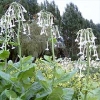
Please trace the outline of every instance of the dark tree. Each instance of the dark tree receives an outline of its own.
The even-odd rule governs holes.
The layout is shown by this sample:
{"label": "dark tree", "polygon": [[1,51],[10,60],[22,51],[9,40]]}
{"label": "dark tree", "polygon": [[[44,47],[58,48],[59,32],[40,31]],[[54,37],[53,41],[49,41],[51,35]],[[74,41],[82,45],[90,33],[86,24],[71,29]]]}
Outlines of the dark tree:
{"label": "dark tree", "polygon": [[67,50],[68,56],[73,58],[74,60],[74,56],[75,57],[77,53],[77,49],[75,48],[77,48],[77,44],[75,42],[76,34],[79,29],[83,28],[83,18],[80,11],[79,11],[77,6],[72,3],[71,3],[67,5],[66,6],[64,14],[63,12],[62,21],[63,22],[62,25],[63,29],[62,30],[65,41],[66,48]]}

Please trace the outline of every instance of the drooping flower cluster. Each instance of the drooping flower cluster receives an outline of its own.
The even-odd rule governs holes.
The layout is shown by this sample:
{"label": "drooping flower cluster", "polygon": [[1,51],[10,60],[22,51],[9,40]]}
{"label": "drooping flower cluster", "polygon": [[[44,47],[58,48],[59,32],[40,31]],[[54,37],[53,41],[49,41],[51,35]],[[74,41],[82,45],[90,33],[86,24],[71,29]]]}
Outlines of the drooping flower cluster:
{"label": "drooping flower cluster", "polygon": [[54,17],[52,13],[42,10],[38,13],[38,24],[40,27],[51,26],[54,24],[53,21],[53,19]]}
{"label": "drooping flower cluster", "polygon": [[18,30],[22,29],[24,34],[27,34],[25,33],[26,31],[26,27],[30,27],[26,24],[25,26],[25,23],[22,23],[25,21],[24,17],[24,13],[26,13],[27,12],[24,7],[20,4],[16,2],[12,2],[14,3],[11,3],[8,9],[5,14],[1,17],[0,22],[0,37],[2,38],[0,38],[3,43],[1,49],[4,49],[5,46],[3,45],[8,45],[8,42],[14,41],[15,36],[17,36],[17,34],[14,29],[14,27],[16,27],[20,21],[20,24],[22,28],[21,28]]}
{"label": "drooping flower cluster", "polygon": [[[44,35],[48,36],[47,29],[48,28],[50,28],[50,32],[51,32],[54,38],[60,37],[59,30],[58,31],[58,26],[53,24],[55,23],[53,22],[54,18],[53,14],[49,12],[42,10],[38,13],[38,23],[37,24],[42,28],[41,31],[40,35],[46,34]],[[47,42],[47,46],[46,50],[50,50],[48,48],[48,40]]]}
{"label": "drooping flower cluster", "polygon": [[96,48],[97,48],[95,44],[95,40],[96,38],[93,33],[91,28],[86,28],[88,29],[82,29],[77,32],[77,39],[76,37],[75,42],[78,42],[80,52],[77,54],[81,56],[79,57],[84,60],[87,56],[87,45],[89,45],[89,53],[90,57],[95,57],[97,61],[99,59],[98,56]]}

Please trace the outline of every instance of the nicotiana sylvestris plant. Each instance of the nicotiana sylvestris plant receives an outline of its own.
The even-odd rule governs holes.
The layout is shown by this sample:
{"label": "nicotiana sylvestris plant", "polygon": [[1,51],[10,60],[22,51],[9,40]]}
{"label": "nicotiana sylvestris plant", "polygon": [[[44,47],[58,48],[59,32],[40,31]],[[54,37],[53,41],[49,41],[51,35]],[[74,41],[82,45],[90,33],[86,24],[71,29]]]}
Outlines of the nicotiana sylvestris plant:
{"label": "nicotiana sylvestris plant", "polygon": [[[88,29],[82,29],[77,32],[77,39],[76,37],[75,41],[78,42],[80,52],[77,54],[81,57],[79,58],[80,62],[81,62],[81,61],[86,59],[87,60],[87,64],[86,71],[87,71],[86,80],[87,85],[86,88],[88,88],[89,78],[90,63],[90,62],[93,56],[94,58],[95,56],[96,60],[99,60],[96,48],[97,48],[95,44],[95,40],[96,38],[93,33],[91,28],[86,28]],[[87,96],[87,92],[86,90],[84,100],[86,100]],[[81,70],[82,70],[82,67],[78,68]]]}
{"label": "nicotiana sylvestris plant", "polygon": [[[28,24],[24,23],[26,21],[24,17],[24,13],[25,13],[27,12],[24,7],[20,4],[16,2],[12,2],[14,3],[11,3],[8,9],[2,17],[1,16],[0,23],[0,39],[1,43],[2,43],[0,48],[3,50],[7,50],[7,46],[11,45],[13,50],[14,48],[15,38],[17,38],[17,43],[19,51],[18,53],[19,55],[20,60],[21,58],[21,50],[20,37],[21,31],[23,34],[27,34],[28,37],[30,34],[30,30]],[[29,30],[28,32],[26,31]]]}
{"label": "nicotiana sylvestris plant", "polygon": [[[53,72],[54,70],[53,74],[52,85],[54,84],[55,74],[55,69],[56,71],[55,64],[55,59],[54,46],[54,39],[56,39],[58,35],[59,38],[60,36],[59,31],[57,26],[55,26],[53,21],[54,17],[52,13],[42,10],[38,13],[38,23],[37,24],[41,27],[42,27],[40,34],[41,35],[45,34],[45,35],[49,36],[49,34],[47,34],[47,29],[49,26],[50,30],[50,36],[52,43],[51,41],[52,45],[52,50],[53,62],[53,67],[54,65],[53,69],[54,67]],[[48,45],[48,40],[47,42],[47,48],[44,50],[49,50]]]}
{"label": "nicotiana sylvestris plant", "polygon": [[[42,27],[40,34],[41,35],[46,34],[44,35],[49,36],[48,32],[47,34],[47,29],[49,26],[51,35],[52,43],[52,47],[53,61],[55,59],[54,48],[54,39],[57,39],[55,38],[60,37],[59,30],[58,31],[58,27],[56,24],[55,26],[53,21],[54,17],[52,13],[42,10],[38,13],[38,20],[37,24],[41,27]],[[49,50],[48,46],[49,46],[48,42],[50,41],[48,39],[47,44],[47,48],[44,50]]]}

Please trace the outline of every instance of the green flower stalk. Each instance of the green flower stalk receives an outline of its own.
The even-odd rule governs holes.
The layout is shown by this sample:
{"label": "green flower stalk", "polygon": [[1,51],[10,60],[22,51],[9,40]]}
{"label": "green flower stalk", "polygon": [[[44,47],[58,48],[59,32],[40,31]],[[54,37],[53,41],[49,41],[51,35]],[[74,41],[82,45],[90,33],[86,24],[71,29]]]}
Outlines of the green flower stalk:
{"label": "green flower stalk", "polygon": [[[80,57],[80,61],[85,60],[86,58],[87,62],[87,66],[86,70],[87,70],[86,80],[87,84],[86,88],[88,88],[89,80],[89,75],[90,71],[89,73],[90,67],[90,62],[93,57],[95,57],[96,60],[100,59],[98,57],[98,56],[96,48],[97,48],[95,44],[95,40],[96,38],[93,33],[91,28],[86,28],[88,29],[82,29],[77,32],[77,37],[75,41],[78,42],[79,47],[80,51],[78,54]],[[87,92],[86,90],[84,100],[87,100]]]}
{"label": "green flower stalk", "polygon": [[[44,35],[43,34],[47,36],[50,36],[51,40],[52,48],[52,54],[53,62],[54,69],[53,72],[54,70],[53,75],[52,83],[54,83],[55,75],[55,69],[56,71],[55,66],[55,55],[54,48],[55,44],[54,39],[56,39],[58,35],[59,38],[60,34],[59,36],[58,26],[55,26],[53,22],[54,15],[53,17],[52,13],[51,13],[43,10],[39,12],[38,15],[39,16],[38,19],[38,23],[37,24],[41,27],[42,27],[40,35]],[[51,29],[50,30],[50,34],[47,33],[47,28]],[[49,50],[48,45],[48,40],[47,42],[47,48],[44,50]]]}
{"label": "green flower stalk", "polygon": [[[54,39],[56,39],[56,35],[59,34],[58,27],[53,25],[54,24],[53,21],[54,15],[53,17],[52,13],[42,10],[38,13],[39,18],[38,16],[38,20],[37,24],[42,28],[41,31],[40,35],[42,35],[51,36],[52,50],[53,61],[55,61],[55,57],[54,48]],[[49,50],[48,45],[49,40],[48,42],[47,40],[47,48],[44,50]],[[47,29],[50,28],[50,34],[47,33]]]}
{"label": "green flower stalk", "polygon": [[[14,3],[11,3],[8,9],[5,14],[1,17],[0,22],[0,29],[1,27],[0,35],[2,42],[2,46],[0,47],[3,51],[3,49],[7,50],[7,46],[12,45],[12,49],[16,48],[14,46],[14,44],[16,39],[14,38],[17,38],[18,49],[18,53],[20,60],[21,58],[21,48],[20,37],[21,31],[24,35],[26,31],[26,28],[29,29],[29,25],[28,28],[26,26],[28,25],[25,25],[24,21],[26,21],[24,17],[24,13],[25,13],[27,12],[24,7],[20,4],[16,2],[12,2]],[[29,36],[30,33],[26,34]]]}

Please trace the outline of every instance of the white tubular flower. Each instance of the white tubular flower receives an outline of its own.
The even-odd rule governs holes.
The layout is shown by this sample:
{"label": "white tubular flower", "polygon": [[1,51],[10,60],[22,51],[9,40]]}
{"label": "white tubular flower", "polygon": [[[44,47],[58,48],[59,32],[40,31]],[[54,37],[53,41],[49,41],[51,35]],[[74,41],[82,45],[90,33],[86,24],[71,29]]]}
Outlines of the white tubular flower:
{"label": "white tubular flower", "polygon": [[[42,10],[38,13],[38,20],[37,24],[42,28],[40,34],[40,35],[44,35],[45,34],[47,36],[49,36],[48,33],[50,33],[50,36],[52,35],[53,38],[56,38],[57,34],[59,38],[60,36],[59,31],[57,26],[54,27],[53,23],[54,25],[53,21],[54,17],[52,13]],[[46,50],[50,50],[48,48],[48,44],[47,42],[47,46]],[[46,32],[48,31],[46,30],[50,29],[50,32]]]}
{"label": "white tubular flower", "polygon": [[11,49],[15,49],[15,47],[13,45]]}
{"label": "white tubular flower", "polygon": [[99,61],[100,61],[100,60],[97,56],[96,60]]}
{"label": "white tubular flower", "polygon": [[3,50],[5,47],[5,45],[4,42],[0,48]]}
{"label": "white tubular flower", "polygon": [[22,22],[26,21],[24,17],[23,13],[21,13],[21,21],[24,21]]}
{"label": "white tubular flower", "polygon": [[23,24],[23,34],[26,34],[26,24]]}
{"label": "white tubular flower", "polygon": [[45,50],[48,51],[49,51],[48,44],[48,40],[47,42],[47,46]]}
{"label": "white tubular flower", "polygon": [[28,36],[32,35],[30,33],[30,27],[27,23],[28,31]]}
{"label": "white tubular flower", "polygon": [[[81,58],[85,58],[85,56],[87,56],[87,49],[86,48],[87,48],[87,45],[89,44],[89,54],[90,54],[90,57],[94,56],[94,57],[98,57],[97,50],[96,49],[97,48],[95,44],[95,39],[97,38],[94,35],[91,28],[87,28],[87,29],[82,29],[77,32],[77,38],[75,39],[75,42],[79,42],[78,44],[79,44],[79,49],[81,50],[80,51],[79,54],[77,54],[83,56],[84,55],[84,57],[81,57]],[[94,52],[92,53],[92,51]],[[94,53],[94,54],[93,53]],[[82,54],[82,55],[81,54]],[[93,55],[92,54],[93,54]]]}
{"label": "white tubular flower", "polygon": [[51,16],[51,20],[50,25],[51,27],[54,23],[53,22],[53,16]]}
{"label": "white tubular flower", "polygon": [[22,9],[23,12],[26,13],[27,13],[27,10],[21,5],[20,5]]}
{"label": "white tubular flower", "polygon": [[45,28],[44,26],[41,30],[40,36],[41,35],[45,34],[46,31]]}
{"label": "white tubular flower", "polygon": [[[5,14],[1,17],[0,22],[0,34],[3,38],[3,35],[1,34],[6,34],[7,35],[7,39],[3,41],[3,43],[1,47],[0,47],[2,50],[5,46],[9,45],[9,42],[12,42],[14,38],[14,36],[17,36],[17,34],[14,30],[15,25],[16,26],[15,22],[19,22],[20,20],[20,26],[21,24],[23,29],[21,30],[24,31],[24,35],[25,34],[27,33],[25,33],[26,29],[23,25],[24,25],[23,21],[25,21],[24,17],[24,13],[26,13],[27,12],[24,7],[20,4],[16,2],[12,2],[14,3],[11,3],[8,9]],[[12,48],[13,49],[14,49],[13,45]],[[30,34],[31,33],[28,34],[29,36]],[[29,28],[28,29],[29,31]]]}
{"label": "white tubular flower", "polygon": [[0,36],[2,36],[2,33],[0,31]]}
{"label": "white tubular flower", "polygon": [[75,42],[78,42],[78,39],[76,37]]}

